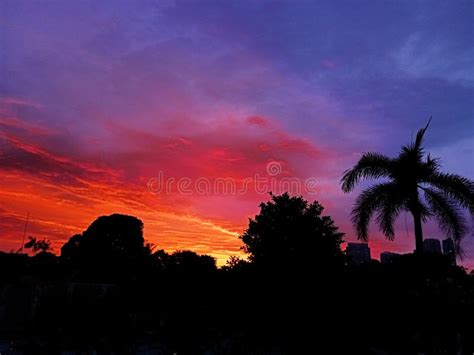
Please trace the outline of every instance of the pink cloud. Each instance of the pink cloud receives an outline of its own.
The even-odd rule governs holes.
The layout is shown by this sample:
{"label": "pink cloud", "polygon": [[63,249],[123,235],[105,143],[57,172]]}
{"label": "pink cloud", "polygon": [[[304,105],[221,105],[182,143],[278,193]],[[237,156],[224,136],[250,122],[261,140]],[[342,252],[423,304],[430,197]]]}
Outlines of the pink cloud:
{"label": "pink cloud", "polygon": [[265,128],[269,126],[270,122],[269,120],[263,117],[259,116],[251,116],[247,118],[247,122],[252,125],[254,125],[261,128]]}
{"label": "pink cloud", "polygon": [[37,109],[39,109],[43,106],[39,104],[28,100],[14,97],[0,97],[0,104],[10,105],[15,106],[28,106]]}
{"label": "pink cloud", "polygon": [[29,134],[40,136],[46,136],[51,135],[55,132],[52,129],[38,125],[33,123],[27,122],[16,117],[6,116],[4,117],[0,117],[0,126],[4,130],[14,130],[22,132],[25,132]]}

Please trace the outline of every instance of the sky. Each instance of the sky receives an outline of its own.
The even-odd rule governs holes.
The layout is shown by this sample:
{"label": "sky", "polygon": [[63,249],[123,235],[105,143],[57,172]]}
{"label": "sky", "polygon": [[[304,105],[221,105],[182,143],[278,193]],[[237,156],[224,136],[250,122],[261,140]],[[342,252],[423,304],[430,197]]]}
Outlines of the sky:
{"label": "sky", "polygon": [[[354,164],[364,151],[378,151],[393,157],[433,115],[426,139],[426,149],[442,159],[443,169],[473,179],[474,133],[474,3],[470,1],[190,1],[2,0],[0,6],[0,249],[7,252],[21,247],[26,215],[30,215],[26,234],[51,239],[56,253],[69,237],[85,230],[96,217],[113,213],[133,214],[144,222],[146,240],[167,251],[187,249],[215,256],[221,265],[231,255],[241,255],[239,236],[259,209],[258,204],[269,199],[268,191],[282,192],[284,179],[296,182],[291,191],[322,203],[345,235],[346,241],[356,241],[349,214],[358,190],[345,196],[340,190],[339,180],[343,172]],[[397,223],[395,242],[386,241],[374,224],[369,231],[373,258],[382,251],[407,252],[415,249],[411,217],[402,213]],[[463,244],[466,254],[462,265],[474,268],[474,240],[472,224]],[[425,237],[441,238],[443,234],[432,222],[425,224]],[[263,187],[256,189],[256,180],[264,181]]]}

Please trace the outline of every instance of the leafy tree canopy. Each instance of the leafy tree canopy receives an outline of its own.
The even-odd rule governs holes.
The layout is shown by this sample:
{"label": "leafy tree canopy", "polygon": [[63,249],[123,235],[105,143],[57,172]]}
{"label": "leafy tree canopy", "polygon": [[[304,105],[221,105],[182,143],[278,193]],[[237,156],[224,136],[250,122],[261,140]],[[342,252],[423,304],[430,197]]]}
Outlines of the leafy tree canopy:
{"label": "leafy tree canopy", "polygon": [[260,213],[250,220],[248,228],[240,238],[244,244],[243,250],[249,254],[249,259],[254,265],[266,268],[289,269],[297,267],[314,268],[342,266],[344,261],[340,246],[343,241],[343,233],[339,232],[331,217],[322,215],[323,206],[317,202],[310,203],[300,196],[291,196],[287,193],[280,195],[271,195],[271,201],[260,203]]}

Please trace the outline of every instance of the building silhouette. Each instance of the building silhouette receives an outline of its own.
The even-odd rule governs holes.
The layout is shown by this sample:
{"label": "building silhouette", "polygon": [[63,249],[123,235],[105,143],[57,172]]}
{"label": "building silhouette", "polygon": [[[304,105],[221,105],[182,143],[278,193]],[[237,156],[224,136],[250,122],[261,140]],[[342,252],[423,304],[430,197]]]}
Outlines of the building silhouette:
{"label": "building silhouette", "polygon": [[439,240],[437,239],[428,238],[423,241],[423,248],[425,253],[432,254],[442,254],[441,248],[441,244]]}
{"label": "building silhouette", "polygon": [[387,251],[380,253],[380,262],[383,264],[388,264],[392,263],[396,260],[402,255],[397,253]]}
{"label": "building silhouette", "polygon": [[452,238],[447,238],[442,241],[442,248],[443,254],[447,256],[449,259],[452,265],[456,265],[456,260],[455,247],[454,242]]}
{"label": "building silhouette", "polygon": [[[424,252],[428,254],[445,255],[449,260],[452,265],[456,265],[456,257],[455,246],[454,242],[451,238],[447,238],[441,241],[437,239],[432,238],[428,238],[423,241]],[[402,254],[386,251],[380,253],[380,262],[383,264],[389,264],[395,262],[399,257],[410,254]]]}
{"label": "building silhouette", "polygon": [[358,265],[372,261],[371,260],[371,256],[370,249],[367,243],[348,243],[347,246],[346,250],[346,254],[349,258],[349,261],[351,264]]}

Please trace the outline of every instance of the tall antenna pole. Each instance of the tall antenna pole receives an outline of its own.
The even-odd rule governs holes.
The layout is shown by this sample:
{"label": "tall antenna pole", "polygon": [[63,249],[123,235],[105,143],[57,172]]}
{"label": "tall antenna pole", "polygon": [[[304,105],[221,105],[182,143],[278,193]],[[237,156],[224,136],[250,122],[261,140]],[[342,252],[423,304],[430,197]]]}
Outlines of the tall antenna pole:
{"label": "tall antenna pole", "polygon": [[22,254],[23,251],[24,245],[25,244],[25,240],[27,229],[29,218],[29,212],[28,210],[27,217],[25,222],[25,226],[23,236],[22,244],[20,249]]}

